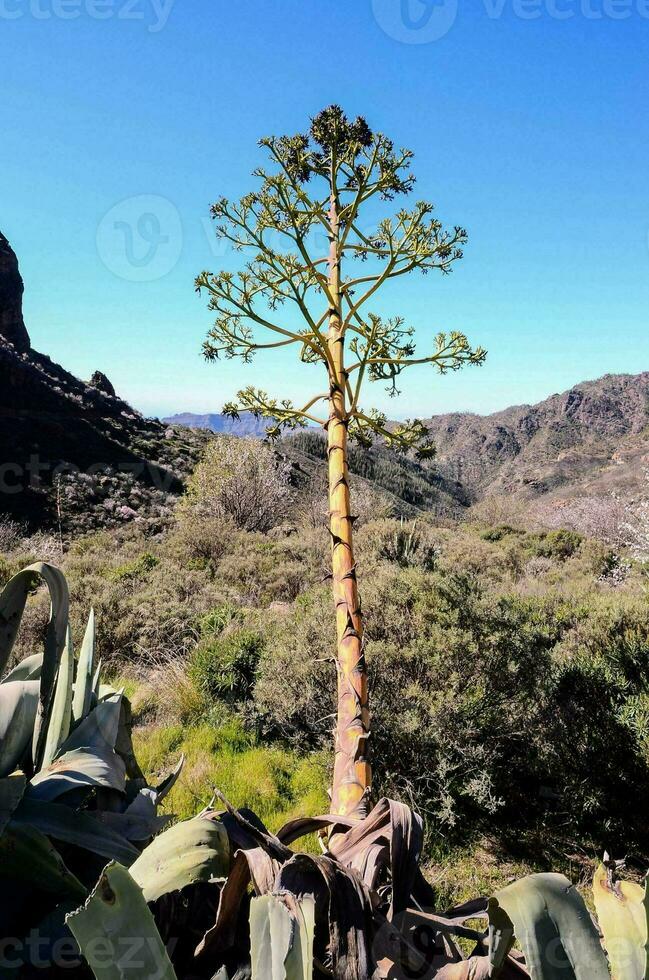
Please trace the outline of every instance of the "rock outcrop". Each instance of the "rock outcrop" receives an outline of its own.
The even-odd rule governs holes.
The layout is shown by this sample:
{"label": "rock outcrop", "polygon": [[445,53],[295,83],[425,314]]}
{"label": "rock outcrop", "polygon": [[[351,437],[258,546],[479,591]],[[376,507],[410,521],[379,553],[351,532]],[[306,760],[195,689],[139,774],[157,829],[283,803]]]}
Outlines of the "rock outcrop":
{"label": "rock outcrop", "polygon": [[0,337],[12,345],[19,354],[28,351],[31,345],[29,335],[24,323],[22,309],[22,303],[24,287],[22,278],[19,271],[17,258],[6,237],[0,231]]}
{"label": "rock outcrop", "polygon": [[114,387],[106,375],[100,371],[95,371],[91,377],[89,383],[90,386],[111,397],[116,397],[116,393]]}

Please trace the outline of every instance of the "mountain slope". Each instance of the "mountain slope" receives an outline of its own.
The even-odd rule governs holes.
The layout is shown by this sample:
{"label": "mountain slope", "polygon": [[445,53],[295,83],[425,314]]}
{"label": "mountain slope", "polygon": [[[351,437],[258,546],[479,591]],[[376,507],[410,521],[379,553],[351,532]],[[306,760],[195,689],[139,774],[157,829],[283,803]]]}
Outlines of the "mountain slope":
{"label": "mountain slope", "polygon": [[556,394],[536,405],[516,406],[488,416],[457,413],[432,417],[426,421],[437,447],[435,466],[440,475],[459,484],[472,499],[503,494],[529,499],[545,495],[569,496],[605,492],[611,489],[632,490],[640,483],[649,448],[649,371],[636,375],[607,375],[597,380],[582,383],[561,394]]}
{"label": "mountain slope", "polygon": [[167,513],[174,497],[182,491],[184,478],[194,465],[207,436],[187,430],[170,429],[158,420],[146,419],[116,395],[108,379],[98,371],[87,384],[32,348],[22,317],[22,283],[15,255],[5,237],[0,235],[0,512],[28,522],[34,528],[63,525],[66,531],[79,530],[136,519],[159,520]]}
{"label": "mountain slope", "polygon": [[[530,501],[538,500],[555,501],[608,494],[612,490],[633,495],[644,482],[644,469],[649,463],[649,371],[636,375],[607,375],[595,381],[587,381],[535,405],[515,406],[487,416],[456,412],[426,419],[438,452],[433,461],[423,463],[390,452],[378,445],[368,452],[353,447],[350,462],[351,471],[388,492],[406,513],[426,509],[453,516],[485,497],[501,496]],[[288,453],[296,455],[297,464],[308,471],[326,456],[322,433],[310,429],[282,441]],[[216,432],[223,416],[207,416]],[[175,416],[194,424],[195,415]]]}

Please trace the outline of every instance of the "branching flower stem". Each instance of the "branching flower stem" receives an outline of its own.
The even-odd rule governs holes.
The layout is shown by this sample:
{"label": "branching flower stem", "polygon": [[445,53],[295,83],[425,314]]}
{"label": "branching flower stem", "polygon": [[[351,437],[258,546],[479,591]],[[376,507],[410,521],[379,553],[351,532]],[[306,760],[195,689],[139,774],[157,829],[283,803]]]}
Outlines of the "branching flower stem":
{"label": "branching flower stem", "polygon": [[[217,235],[250,258],[239,272],[200,273],[196,281],[197,290],[206,291],[217,318],[203,346],[207,359],[239,357],[248,363],[257,352],[297,345],[301,362],[322,364],[329,388],[297,408],[288,398],[277,399],[250,386],[223,410],[235,419],[244,411],[269,421],[269,436],[310,424],[323,426],[327,434],[332,575],[337,631],[338,700],[332,792],[332,812],[361,816],[366,812],[372,777],[368,756],[369,708],[361,610],[356,576],[348,462],[349,439],[368,447],[376,437],[395,449],[429,455],[432,451],[425,426],[419,419],[391,425],[384,413],[360,408],[364,381],[384,381],[390,394],[397,395],[396,380],[410,366],[430,364],[441,373],[484,361],[485,350],[472,347],[463,332],[437,333],[431,352],[417,357],[413,328],[405,325],[402,316],[387,319],[365,308],[387,282],[415,271],[449,273],[461,256],[467,233],[460,227],[447,231],[435,217],[433,205],[423,201],[379,222],[376,234],[363,232],[358,222],[370,201],[389,202],[412,191],[415,178],[409,171],[412,152],[396,149],[385,135],[371,131],[363,118],[350,121],[338,106],[330,106],[312,120],[309,133],[261,139],[276,172],[255,171],[260,187],[234,203],[222,198],[211,207]],[[344,279],[343,266],[346,261],[368,263],[366,273]],[[328,255],[320,253],[311,236],[315,230],[328,236]],[[296,327],[291,316],[277,316],[284,308],[292,308],[302,326]],[[324,419],[312,410],[323,401],[328,405]],[[308,193],[313,185],[320,185],[322,193]]]}

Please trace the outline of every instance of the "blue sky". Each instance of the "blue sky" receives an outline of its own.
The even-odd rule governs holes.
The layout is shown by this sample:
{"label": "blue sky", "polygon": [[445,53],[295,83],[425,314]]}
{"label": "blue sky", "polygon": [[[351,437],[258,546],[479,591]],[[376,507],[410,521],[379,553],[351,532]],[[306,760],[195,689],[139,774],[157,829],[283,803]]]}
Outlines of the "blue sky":
{"label": "blue sky", "polygon": [[237,265],[232,255],[219,256],[210,232],[209,204],[222,194],[234,197],[251,188],[250,171],[262,160],[256,141],[263,134],[302,131],[311,115],[335,101],[416,152],[417,196],[435,200],[441,219],[466,226],[471,240],[452,277],[417,277],[386,291],[378,311],[404,314],[418,329],[421,345],[440,329],[459,329],[490,350],[486,367],[443,378],[425,368],[413,369],[401,399],[392,402],[378,385],[365,400],[401,417],[453,410],[493,411],[514,403],[531,402],[603,373],[649,370],[649,180],[647,175],[649,51],[649,0],[458,0],[366,0],[0,0],[0,57],[4,89],[0,105],[0,226],[18,252],[26,285],[25,313],[33,344],[84,378],[98,368],[109,374],[119,392],[144,412],[215,411],[244,383],[299,398],[319,382],[286,354],[247,365],[202,363],[199,347],[212,319],[192,285],[198,271]]}

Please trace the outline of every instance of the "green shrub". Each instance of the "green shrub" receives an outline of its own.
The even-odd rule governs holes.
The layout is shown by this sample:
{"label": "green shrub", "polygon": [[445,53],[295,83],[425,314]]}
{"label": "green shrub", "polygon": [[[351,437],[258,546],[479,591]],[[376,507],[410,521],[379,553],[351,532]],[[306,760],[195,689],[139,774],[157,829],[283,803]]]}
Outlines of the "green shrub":
{"label": "green shrub", "polygon": [[518,529],[506,524],[503,524],[484,530],[481,534],[482,539],[491,542],[498,542],[512,535],[520,535],[522,532]]}
{"label": "green shrub", "polygon": [[216,564],[226,554],[236,532],[235,525],[225,517],[204,514],[184,502],[177,510],[176,521],[168,540],[168,550],[181,564],[189,567],[198,562],[205,568]]}
{"label": "green shrub", "polygon": [[[647,767],[649,682],[649,611],[643,601],[630,602],[625,610],[595,605],[594,596],[494,594],[471,575],[382,567],[369,575],[363,592],[372,705],[372,747],[377,791],[407,798],[430,817],[432,827],[456,840],[487,829],[491,832],[545,824],[552,832],[623,849],[649,843],[644,815],[649,805],[649,771]],[[257,722],[267,735],[314,748],[330,746],[335,697],[334,640],[327,587],[302,595],[289,615],[277,625],[260,659],[253,704]]]}
{"label": "green shrub", "polygon": [[201,461],[190,479],[184,508],[188,519],[195,515],[210,518],[225,518],[243,530],[266,532],[282,522],[291,498],[289,482],[290,465],[265,443],[258,439],[220,436],[209,442]]}
{"label": "green shrub", "polygon": [[306,588],[323,576],[323,545],[321,540],[314,535],[298,539],[291,537],[276,541],[257,533],[238,533],[233,551],[222,559],[218,567],[218,578],[226,583],[239,602],[246,605],[266,606],[275,601],[291,602]]}
{"label": "green shrub", "polygon": [[534,554],[540,556],[562,561],[572,557],[578,550],[584,538],[576,531],[565,529],[557,529],[537,535],[528,535],[528,543]]}
{"label": "green shrub", "polygon": [[138,580],[143,578],[160,563],[160,559],[150,553],[146,552],[138,557],[137,559],[112,569],[109,573],[109,577],[115,581],[129,581]]}
{"label": "green shrub", "polygon": [[253,631],[240,629],[223,637],[205,638],[194,651],[190,662],[189,675],[198,689],[209,699],[216,699],[231,703],[235,703],[247,700],[253,687],[263,643],[261,636]]}
{"label": "green shrub", "polygon": [[390,562],[403,567],[419,567],[430,571],[434,569],[440,553],[439,542],[428,525],[417,520],[410,522],[403,520],[385,519],[368,523],[360,532],[361,543],[360,547],[361,553],[369,543],[370,550],[378,559]]}
{"label": "green shrub", "polygon": [[199,625],[202,638],[207,638],[220,635],[225,629],[233,623],[241,621],[241,611],[231,604],[227,603],[215,607],[201,617]]}

